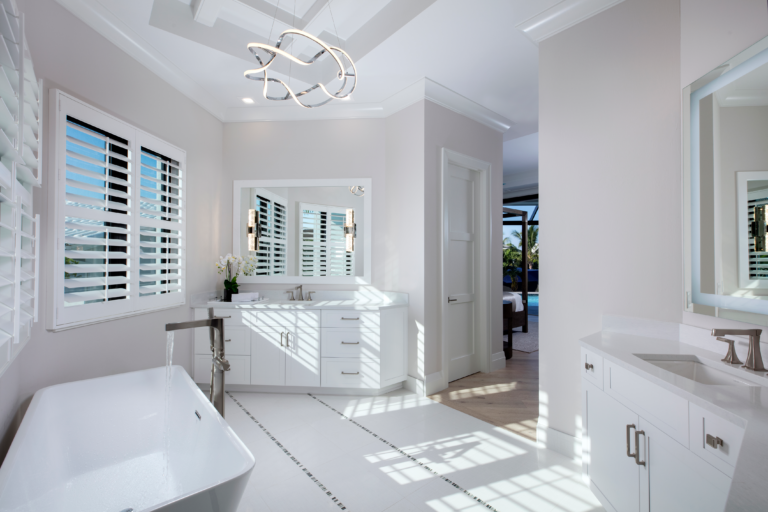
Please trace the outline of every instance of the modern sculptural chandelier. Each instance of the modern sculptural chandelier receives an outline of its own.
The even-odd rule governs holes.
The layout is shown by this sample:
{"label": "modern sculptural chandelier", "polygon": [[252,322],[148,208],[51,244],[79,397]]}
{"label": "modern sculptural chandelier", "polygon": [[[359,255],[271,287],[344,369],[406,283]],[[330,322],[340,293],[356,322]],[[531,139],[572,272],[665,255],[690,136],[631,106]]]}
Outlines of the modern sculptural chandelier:
{"label": "modern sculptural chandelier", "polygon": [[[265,99],[276,101],[283,101],[292,99],[299,105],[305,108],[314,108],[322,106],[335,99],[348,99],[357,86],[357,73],[354,63],[346,52],[339,47],[331,46],[306,32],[292,28],[282,32],[274,46],[262,43],[251,43],[247,46],[261,67],[245,71],[244,75],[247,79],[263,82],[263,95]],[[287,59],[292,63],[303,66],[310,66],[326,53],[332,57],[339,69],[336,75],[339,87],[335,93],[330,91],[325,85],[319,82],[300,92],[294,92],[289,85],[280,79],[268,76],[268,70],[278,55]],[[321,48],[313,57],[305,61],[281,49],[284,40],[287,35],[292,36],[292,47],[296,37],[304,37]],[[300,98],[317,89],[320,89],[328,97],[322,101],[312,104],[303,103]],[[280,84],[285,90],[285,94],[276,96],[268,94],[269,82]],[[329,0],[328,7],[332,18],[331,5]],[[275,12],[275,20],[279,4],[279,0]],[[295,4],[294,6],[294,24],[295,22]],[[351,66],[351,72],[347,71]]]}

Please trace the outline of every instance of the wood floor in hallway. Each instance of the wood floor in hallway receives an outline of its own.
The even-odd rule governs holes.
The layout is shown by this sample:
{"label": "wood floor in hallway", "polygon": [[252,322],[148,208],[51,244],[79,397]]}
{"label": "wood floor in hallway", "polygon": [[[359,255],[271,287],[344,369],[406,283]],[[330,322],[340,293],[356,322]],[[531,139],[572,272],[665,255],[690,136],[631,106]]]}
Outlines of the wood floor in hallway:
{"label": "wood floor in hallway", "polygon": [[532,440],[536,440],[536,425],[539,414],[538,379],[539,352],[529,353],[514,351],[513,357],[507,361],[504,369],[488,373],[477,373],[450,383],[448,388],[428,398],[484,421],[522,435]]}

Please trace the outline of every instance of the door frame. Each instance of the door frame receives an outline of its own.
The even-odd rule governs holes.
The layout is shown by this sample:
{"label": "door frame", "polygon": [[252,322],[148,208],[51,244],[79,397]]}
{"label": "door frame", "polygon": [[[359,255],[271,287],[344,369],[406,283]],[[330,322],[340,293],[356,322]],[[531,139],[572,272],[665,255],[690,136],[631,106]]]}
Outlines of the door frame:
{"label": "door frame", "polygon": [[[446,148],[441,147],[440,221],[440,296],[441,334],[439,339],[442,359],[441,381],[441,389],[447,388],[449,383],[449,358],[446,339],[447,323],[447,305],[445,287],[445,245],[449,237],[446,233],[446,172],[450,163],[478,173],[480,177],[480,194],[484,201],[475,201],[475,221],[480,228],[475,230],[478,234],[483,232],[487,240],[476,240],[475,248],[476,264],[480,265],[478,272],[476,300],[476,310],[475,337],[479,351],[479,367],[481,372],[486,373],[490,372],[492,355],[491,340],[492,327],[491,322],[492,296],[490,275],[492,253],[490,249],[493,230],[493,205],[491,201],[491,164]],[[484,204],[488,205],[487,209],[483,208]],[[484,224],[487,229],[481,229]]]}

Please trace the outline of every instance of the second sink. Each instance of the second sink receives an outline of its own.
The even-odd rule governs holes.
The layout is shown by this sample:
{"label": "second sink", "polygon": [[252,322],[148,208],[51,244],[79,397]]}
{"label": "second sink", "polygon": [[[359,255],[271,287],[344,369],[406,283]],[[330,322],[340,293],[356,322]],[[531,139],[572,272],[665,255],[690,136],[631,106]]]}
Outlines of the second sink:
{"label": "second sink", "polygon": [[732,371],[724,371],[713,367],[704,363],[695,356],[677,356],[673,358],[669,356],[664,356],[645,354],[636,354],[636,356],[659,368],[693,381],[707,385],[752,386],[759,386],[759,384],[751,382],[731,373],[739,370],[727,368]]}

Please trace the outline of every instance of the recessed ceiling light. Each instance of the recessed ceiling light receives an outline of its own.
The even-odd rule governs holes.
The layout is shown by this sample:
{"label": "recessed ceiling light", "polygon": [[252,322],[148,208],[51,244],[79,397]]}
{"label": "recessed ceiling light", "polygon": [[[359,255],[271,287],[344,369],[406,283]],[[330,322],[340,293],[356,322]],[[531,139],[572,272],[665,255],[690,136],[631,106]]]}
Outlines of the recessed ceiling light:
{"label": "recessed ceiling light", "polygon": [[242,98],[242,101],[247,104],[253,104],[254,102],[255,101],[251,98]]}

